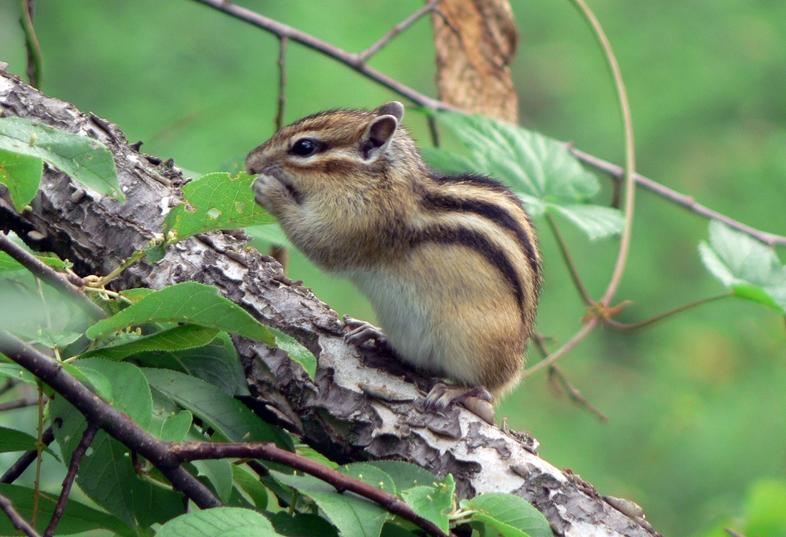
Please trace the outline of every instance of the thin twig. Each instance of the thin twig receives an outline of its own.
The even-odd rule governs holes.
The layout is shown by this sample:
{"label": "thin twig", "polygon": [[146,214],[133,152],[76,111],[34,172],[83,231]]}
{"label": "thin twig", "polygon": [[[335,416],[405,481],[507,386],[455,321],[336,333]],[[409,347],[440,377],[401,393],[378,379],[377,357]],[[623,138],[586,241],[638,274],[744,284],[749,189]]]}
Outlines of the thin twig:
{"label": "thin twig", "polygon": [[[308,34],[295,29],[247,9],[232,4],[226,0],[193,0],[251,24],[263,30],[279,36],[285,35],[289,38],[352,68],[367,78],[380,84],[419,105],[435,110],[455,110],[452,106],[430,97],[380,72],[358,62],[358,55],[350,53]],[[691,197],[670,189],[651,179],[635,174],[636,183],[672,202],[707,218],[716,219],[769,245],[786,245],[786,237],[766,232],[753,228],[695,202]],[[570,152],[581,161],[616,178],[624,176],[624,169],[566,144]],[[440,15],[438,8],[435,13]]]}
{"label": "thin twig", "polygon": [[63,514],[82,458],[98,432],[98,428],[95,424],[89,423],[72,455],[68,470],[63,482],[61,492],[49,523],[44,533],[44,537],[50,537],[54,535],[54,532]]}
{"label": "thin twig", "polygon": [[19,399],[11,401],[0,403],[0,411],[5,411],[28,407],[36,405],[38,402],[38,397],[24,397]]}
{"label": "thin twig", "polygon": [[89,422],[97,424],[109,434],[133,451],[137,451],[161,471],[164,476],[172,483],[173,487],[184,494],[201,508],[219,507],[221,503],[211,490],[179,464],[178,460],[169,452],[168,444],[148,433],[127,416],[98,397],[88,388],[64,370],[62,364],[50,358],[6,331],[0,328],[0,351],[12,360],[31,372],[79,410]]}
{"label": "thin twig", "polygon": [[55,289],[62,292],[76,300],[80,307],[93,317],[102,318],[106,316],[105,312],[88,298],[66,275],[59,273],[13,242],[4,234],[0,232],[0,250],[4,251],[30,271],[35,276]]}
{"label": "thin twig", "polygon": [[585,305],[592,305],[594,301],[580,277],[578,273],[578,269],[568,249],[567,244],[558,227],[552,215],[546,212],[545,216],[547,223],[555,238],[560,251],[567,267],[572,280]]}
{"label": "thin twig", "polygon": [[439,101],[428,97],[384,74],[365,65],[361,60],[359,54],[351,53],[289,26],[250,10],[232,3],[226,0],[193,0],[244,21],[280,37],[284,36],[307,47],[331,57],[359,72],[368,78],[421,105],[437,110],[451,108]]}
{"label": "thin twig", "polygon": [[0,396],[4,395],[5,394],[17,386],[17,382],[13,379],[12,378],[8,378],[3,384],[0,388]]}
{"label": "thin twig", "polygon": [[440,147],[440,139],[438,127],[436,119],[433,115],[429,114],[426,119],[427,119],[427,124],[431,140],[432,146],[436,148]]}
{"label": "thin twig", "polygon": [[629,102],[618,62],[610,43],[598,19],[584,0],[573,0],[592,28],[602,48],[613,77],[624,126],[625,150],[625,203],[624,208],[625,222],[620,241],[619,251],[609,283],[600,301],[604,306],[609,306],[620,283],[624,272],[629,251],[632,234],[632,228],[634,216],[635,186],[634,178],[635,164],[634,136]]}
{"label": "thin twig", "polygon": [[258,458],[283,464],[316,477],[331,484],[340,492],[349,491],[364,497],[382,506],[388,511],[414,523],[431,535],[445,537],[446,533],[430,521],[417,515],[407,504],[395,495],[325,466],[305,457],[280,448],[271,443],[222,443],[200,442],[170,443],[170,452],[182,462],[197,460],[228,458]]}
{"label": "thin twig", "polygon": [[27,63],[26,72],[30,85],[36,88],[40,89],[41,85],[42,71],[42,54],[40,44],[35,29],[33,21],[34,17],[35,5],[34,0],[20,0],[21,10],[20,21],[25,37],[26,53]]}
{"label": "thin twig", "polygon": [[358,54],[359,60],[364,63],[402,32],[410,27],[422,17],[434,10],[440,0],[432,0],[398,23],[389,31],[377,41],[363,51]]}
{"label": "thin twig", "polygon": [[[569,380],[559,366],[555,365],[551,365],[548,370],[549,380],[555,380],[573,403],[585,409],[603,422],[608,422],[608,417],[604,414],[585,397]],[[532,335],[532,340],[543,358],[547,357],[548,353],[543,336],[537,333]]]}
{"label": "thin twig", "polygon": [[40,380],[37,384],[38,395],[37,400],[37,425],[36,454],[34,483],[33,506],[31,520],[33,526],[37,525],[37,518],[40,501],[40,488],[41,470],[43,459],[43,451],[46,447],[43,442],[44,422],[44,405],[43,386]]}
{"label": "thin twig", "polygon": [[[275,120],[275,127],[276,131],[280,130],[283,125],[286,100],[286,57],[288,38],[285,36],[279,36],[279,53],[277,62],[278,74],[278,84],[277,109]],[[287,248],[281,245],[273,244],[270,249],[270,256],[278,261],[286,275],[288,266],[289,256]]]}
{"label": "thin twig", "polygon": [[[769,246],[786,246],[786,236],[779,235],[759,230],[736,220],[696,202],[694,198],[674,190],[652,179],[637,173],[634,177],[637,184],[646,190],[656,194],[671,202],[703,217],[720,221],[730,227],[748,235]],[[605,173],[618,182],[624,175],[624,170],[619,166],[568,145],[568,150],[578,159],[585,164]]]}
{"label": "thin twig", "polygon": [[275,118],[275,126],[276,132],[282,128],[286,101],[286,55],[288,38],[285,36],[279,36],[279,53],[277,63],[279,79],[278,77],[278,84],[277,111]]}
{"label": "thin twig", "polygon": [[22,532],[28,537],[40,537],[36,531],[15,509],[10,499],[0,494],[0,509],[2,509],[11,521],[14,527],[18,530]]}
{"label": "thin twig", "polygon": [[[37,449],[26,451],[0,478],[0,483],[10,484],[14,482],[36,459],[38,453]],[[42,442],[46,447],[54,441],[54,434],[53,427],[49,426],[40,437]],[[58,418],[56,421],[59,426],[60,419]]]}
{"label": "thin twig", "polygon": [[645,327],[687,310],[691,309],[704,304],[733,296],[732,292],[728,292],[721,294],[703,298],[679,306],[642,320],[630,323],[619,322],[612,319],[603,319],[604,324],[618,330],[625,331],[633,330]]}
{"label": "thin twig", "polygon": [[524,370],[521,374],[521,380],[525,379],[543,369],[551,366],[558,360],[578,345],[598,324],[598,317],[591,317],[583,323],[578,331],[561,347],[536,364]]}

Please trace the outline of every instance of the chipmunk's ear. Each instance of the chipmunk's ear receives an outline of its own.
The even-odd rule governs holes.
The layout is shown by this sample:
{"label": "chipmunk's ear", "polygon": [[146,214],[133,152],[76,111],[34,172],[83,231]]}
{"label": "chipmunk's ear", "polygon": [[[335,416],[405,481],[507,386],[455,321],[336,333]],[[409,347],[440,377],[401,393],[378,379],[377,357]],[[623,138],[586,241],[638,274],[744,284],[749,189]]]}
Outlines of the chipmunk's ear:
{"label": "chipmunk's ear", "polygon": [[378,115],[391,115],[395,117],[399,123],[400,123],[404,115],[404,107],[401,102],[395,101],[391,101],[380,106],[373,111]]}
{"label": "chipmunk's ear", "polygon": [[398,126],[400,118],[403,116],[403,106],[397,102],[391,102],[375,110],[379,115],[371,120],[362,137],[360,143],[360,151],[364,159],[369,161],[373,161],[383,154],[389,145]]}

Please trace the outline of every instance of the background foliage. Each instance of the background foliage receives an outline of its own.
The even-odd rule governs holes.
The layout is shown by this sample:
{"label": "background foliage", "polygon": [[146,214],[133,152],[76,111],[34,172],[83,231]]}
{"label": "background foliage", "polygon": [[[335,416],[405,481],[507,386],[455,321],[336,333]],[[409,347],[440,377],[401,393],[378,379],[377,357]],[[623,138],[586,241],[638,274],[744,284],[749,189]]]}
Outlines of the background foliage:
{"label": "background foliage", "polygon": [[[644,506],[654,526],[671,535],[699,534],[737,515],[750,517],[763,490],[782,490],[775,481],[786,474],[786,339],[781,316],[743,301],[726,301],[684,314],[681,318],[630,334],[598,332],[562,362],[571,379],[610,419],[606,424],[551,393],[544,376],[532,378],[505,402],[499,414],[511,416],[511,426],[531,431],[541,442],[544,457],[576,470],[607,494],[631,498]],[[746,223],[775,232],[786,233],[786,100],[786,26],[786,3],[736,0],[696,0],[690,3],[607,0],[594,6],[617,50],[633,108],[640,171]],[[39,1],[36,22],[45,57],[43,90],[118,123],[132,138],[144,140],[144,149],[201,172],[229,167],[274,130],[276,39],[190,2],[83,0],[79,2]],[[520,0],[514,4],[522,40],[514,68],[524,125],[619,162],[622,144],[612,85],[589,30],[567,2]],[[619,296],[637,301],[625,314],[632,320],[721,290],[702,267],[696,245],[707,237],[707,222],[643,193],[638,200],[632,257]],[[328,10],[312,2],[245,2],[266,14],[351,50],[361,49],[421,4],[411,0],[397,2],[333,0]],[[323,108],[342,106],[374,106],[394,96],[354,73],[293,44],[289,49],[286,121]],[[433,55],[429,23],[422,21],[372,61],[372,66],[433,95]],[[563,339],[573,331],[584,310],[542,225],[547,277],[539,319],[540,331]],[[291,276],[302,279],[341,313],[374,320],[369,306],[351,286],[320,274],[296,254],[291,264]],[[591,242],[564,226],[583,276],[595,291],[605,284],[615,253],[614,241]],[[0,56],[17,74],[24,72],[24,53],[16,2],[0,3]],[[405,122],[424,143],[428,139],[423,118],[410,113]],[[16,411],[14,427],[35,423],[32,412]]]}

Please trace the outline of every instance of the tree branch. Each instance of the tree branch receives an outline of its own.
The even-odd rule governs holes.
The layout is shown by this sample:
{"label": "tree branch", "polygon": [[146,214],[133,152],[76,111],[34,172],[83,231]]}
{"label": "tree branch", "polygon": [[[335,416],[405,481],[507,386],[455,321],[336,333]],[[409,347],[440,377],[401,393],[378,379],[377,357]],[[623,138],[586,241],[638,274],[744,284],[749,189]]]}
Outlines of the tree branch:
{"label": "tree branch", "polygon": [[98,427],[94,424],[90,423],[84,432],[77,447],[73,451],[66,475],[63,482],[61,492],[49,523],[44,533],[44,537],[50,537],[54,535],[54,532],[63,514],[82,458],[98,432]]}
{"label": "tree branch", "polygon": [[4,330],[0,330],[0,351],[43,381],[77,408],[86,418],[88,422],[95,423],[132,450],[144,456],[163,473],[176,489],[182,492],[198,505],[203,508],[218,506],[220,502],[206,486],[179,465],[178,461],[168,452],[166,444],[145,431],[124,414],[105,402],[64,370],[61,363],[51,359]]}
{"label": "tree branch", "polygon": [[196,460],[230,458],[258,458],[283,464],[327,482],[340,492],[348,491],[353,492],[378,504],[390,512],[410,521],[420,527],[430,535],[443,537],[447,535],[439,527],[418,515],[403,501],[393,494],[389,493],[297,454],[280,448],[270,443],[220,443],[198,442],[171,443],[170,451],[182,462]]}
{"label": "tree branch", "polygon": [[15,509],[10,499],[0,494],[0,507],[10,519],[15,528],[24,533],[28,537],[40,537],[36,531]]}
{"label": "tree branch", "polygon": [[[646,190],[656,194],[669,201],[701,216],[710,219],[717,220],[739,231],[748,235],[769,246],[786,246],[786,236],[777,235],[754,228],[696,202],[693,197],[683,194],[636,172],[634,178],[637,184]],[[569,145],[568,150],[583,163],[607,174],[618,183],[624,176],[624,168],[580,150]]]}
{"label": "tree branch", "polygon": [[396,37],[415,23],[422,17],[435,9],[440,0],[430,0],[429,2],[398,23],[388,32],[377,41],[358,54],[359,61],[365,63],[374,55]]}
{"label": "tree branch", "polygon": [[[38,455],[38,451],[34,449],[25,452],[0,478],[0,483],[11,484],[35,461]],[[49,426],[43,433],[41,438],[43,446],[47,446],[54,441],[54,434],[53,427]],[[58,419],[57,423],[60,423]]]}
{"label": "tree branch", "polygon": [[31,272],[36,277],[56,290],[61,292],[73,299],[81,308],[94,318],[102,318],[106,316],[105,312],[85,295],[80,288],[70,281],[68,277],[56,271],[10,240],[4,233],[0,232],[0,250],[4,251]]}
{"label": "tree branch", "polygon": [[[244,362],[255,403],[296,424],[306,442],[338,462],[385,458],[401,459],[430,469],[438,475],[454,474],[461,498],[485,492],[509,492],[522,496],[542,511],[558,534],[577,537],[590,524],[599,536],[643,537],[655,534],[645,523],[617,510],[590,486],[535,455],[537,442],[522,433],[513,434],[489,425],[465,409],[454,407],[439,415],[426,412],[417,402],[430,387],[430,381],[416,375],[383,351],[362,350],[345,343],[337,315],[308,290],[286,279],[278,264],[252,250],[234,233],[212,233],[184,240],[169,250],[155,267],[143,260],[128,269],[112,284],[117,289],[142,286],[156,288],[187,280],[211,284],[262,322],[286,330],[317,356],[317,371],[313,380],[283,353],[243,339],[236,340],[237,352]],[[141,157],[116,127],[100,128],[71,105],[42,95],[10,75],[0,73],[0,106],[7,115],[34,117],[46,123],[97,138],[113,152],[120,182],[128,196],[124,205],[88,192],[79,200],[72,195],[77,188],[65,175],[47,168],[31,210],[19,215],[0,208],[0,223],[16,229],[33,229],[53,239],[51,249],[75,262],[85,273],[104,274],[160,233],[167,208],[160,199],[179,199],[183,178],[176,170]],[[395,394],[390,400],[367,394],[386,392]]]}

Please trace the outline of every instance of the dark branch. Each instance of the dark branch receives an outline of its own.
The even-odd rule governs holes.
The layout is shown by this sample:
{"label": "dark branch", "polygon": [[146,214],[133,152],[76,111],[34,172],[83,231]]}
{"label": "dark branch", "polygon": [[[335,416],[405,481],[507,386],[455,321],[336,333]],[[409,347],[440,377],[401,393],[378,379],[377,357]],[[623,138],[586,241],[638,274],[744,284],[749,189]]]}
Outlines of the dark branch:
{"label": "dark branch", "polygon": [[0,403],[0,411],[4,411],[16,409],[23,408],[36,405],[38,401],[37,397],[23,397],[23,398],[7,402]]}
{"label": "dark branch", "polygon": [[64,275],[59,273],[13,242],[4,234],[0,232],[0,250],[4,251],[30,271],[35,276],[55,289],[74,299],[79,306],[94,318],[101,318],[106,316],[105,312],[88,298],[81,290]]}
{"label": "dark branch", "polygon": [[22,532],[29,537],[40,537],[36,531],[15,509],[10,499],[0,494],[0,507],[10,519],[15,528]]}
{"label": "dark branch", "polygon": [[78,445],[73,452],[67,473],[64,479],[61,492],[50,521],[44,533],[44,537],[50,537],[54,535],[54,532],[63,514],[82,458],[95,437],[99,427],[91,423],[89,423]]}
{"label": "dark branch", "polygon": [[[36,449],[25,452],[0,478],[0,483],[11,484],[36,460],[38,453]],[[43,433],[41,439],[44,446],[47,446],[53,442],[54,436],[53,427],[49,426]],[[58,426],[60,422],[59,418],[56,423]]]}
{"label": "dark branch", "polygon": [[170,444],[170,452],[181,461],[229,458],[258,458],[283,464],[328,482],[340,492],[349,491],[364,497],[382,506],[388,511],[414,523],[431,535],[443,537],[447,535],[438,527],[431,522],[419,516],[403,501],[396,496],[366,483],[320,464],[312,460],[280,448],[270,443],[228,443],[186,442]]}
{"label": "dark branch", "polygon": [[279,41],[279,53],[277,62],[278,74],[278,86],[277,109],[275,120],[275,126],[276,130],[282,129],[286,99],[286,55],[288,38],[285,36],[280,36]]}
{"label": "dark branch", "polygon": [[61,363],[51,359],[4,330],[0,330],[0,351],[43,381],[72,404],[85,416],[88,421],[99,426],[130,449],[143,455],[167,477],[175,488],[183,493],[201,508],[207,508],[222,505],[210,490],[181,466],[178,461],[168,450],[168,445],[145,431],[128,417],[105,402],[64,370]]}
{"label": "dark branch", "polygon": [[251,24],[280,37],[285,37],[333,58],[359,72],[368,78],[415,102],[433,109],[448,109],[447,105],[424,95],[388,76],[372,68],[366,66],[362,61],[360,55],[346,51],[298,30],[245,8],[231,3],[225,0],[194,0],[196,1]]}
{"label": "dark branch", "polygon": [[[638,173],[634,177],[636,184],[652,192],[705,218],[717,220],[770,246],[786,246],[786,236],[777,235],[754,228],[707,207],[695,201],[693,197],[678,192]],[[569,145],[569,151],[582,162],[611,176],[617,182],[621,181],[624,174],[624,168],[584,152]]]}
{"label": "dark branch", "polygon": [[19,19],[25,36],[26,54],[27,63],[26,72],[30,84],[37,88],[41,88],[42,68],[42,54],[40,44],[34,26],[35,0],[21,0],[22,12]]}

